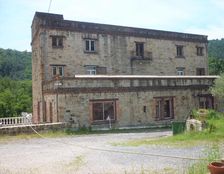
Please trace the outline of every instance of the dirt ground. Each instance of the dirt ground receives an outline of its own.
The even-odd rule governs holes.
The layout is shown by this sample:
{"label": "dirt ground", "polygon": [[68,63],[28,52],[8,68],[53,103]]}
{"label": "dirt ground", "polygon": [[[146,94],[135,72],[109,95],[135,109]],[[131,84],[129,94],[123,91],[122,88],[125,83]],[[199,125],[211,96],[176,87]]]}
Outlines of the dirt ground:
{"label": "dirt ground", "polygon": [[[44,139],[40,138],[35,138],[26,140],[24,139],[6,142],[0,144],[0,152],[1,156],[0,161],[0,174],[75,174],[73,173],[82,174],[93,174],[102,174],[106,173],[110,174],[123,173],[151,173],[155,174],[158,173],[171,174],[178,173],[176,174],[184,173],[184,170],[193,162],[190,160],[179,159],[164,157],[159,157],[147,155],[130,154],[134,152],[152,154],[156,154],[178,156],[198,157],[203,150],[203,147],[188,147],[190,148],[182,147],[168,147],[161,145],[152,145],[132,147],[122,146],[114,146],[113,143],[125,141],[134,139],[151,138],[166,136],[173,134],[169,131],[158,131],[156,132],[134,133],[104,134],[73,136],[68,136],[60,138],[48,138]],[[121,153],[117,151],[125,151],[125,153]],[[127,151],[131,153],[126,153]]]}

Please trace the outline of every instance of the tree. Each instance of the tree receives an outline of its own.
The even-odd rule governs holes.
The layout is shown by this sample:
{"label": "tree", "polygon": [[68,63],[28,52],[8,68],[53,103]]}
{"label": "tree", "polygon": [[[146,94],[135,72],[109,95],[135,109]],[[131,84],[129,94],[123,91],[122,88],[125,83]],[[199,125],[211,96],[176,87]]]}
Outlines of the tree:
{"label": "tree", "polygon": [[22,81],[12,80],[8,78],[0,78],[0,117],[9,117],[18,116],[22,113],[20,112],[32,112],[32,82],[27,80],[28,81]]}
{"label": "tree", "polygon": [[215,80],[215,84],[214,85],[211,89],[211,93],[215,96],[216,96],[220,98],[224,98],[224,74],[221,74],[220,77]]}
{"label": "tree", "polygon": [[224,73],[224,59],[219,58],[209,57],[209,74],[212,75],[218,75],[222,73]]}

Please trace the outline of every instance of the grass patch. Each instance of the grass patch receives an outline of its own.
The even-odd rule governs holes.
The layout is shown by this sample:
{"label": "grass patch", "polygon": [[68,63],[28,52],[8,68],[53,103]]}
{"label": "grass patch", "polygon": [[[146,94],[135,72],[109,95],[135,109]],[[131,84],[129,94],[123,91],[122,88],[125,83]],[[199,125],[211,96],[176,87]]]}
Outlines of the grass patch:
{"label": "grass patch", "polygon": [[[102,130],[91,130],[90,128],[86,128],[84,127],[77,130],[76,130],[68,128],[64,130],[54,130],[38,132],[40,135],[46,138],[57,138],[69,136],[86,135],[97,134],[124,133],[136,133],[147,132],[164,131],[169,129],[166,127],[158,129],[159,128],[149,128],[131,129],[120,129]],[[31,133],[27,134],[9,135],[4,135],[0,136],[0,143],[7,143],[12,141],[21,140],[19,139],[27,140],[35,138],[41,138],[38,134],[34,133]]]}
{"label": "grass patch", "polygon": [[117,143],[113,143],[113,145],[128,146],[133,146],[150,145],[154,144],[158,145],[163,144],[161,145],[181,146],[193,146],[201,144],[209,143],[213,142],[220,143],[224,142],[224,119],[223,115],[220,117],[211,118],[206,122],[207,128],[200,132],[187,132],[173,136],[160,138],[152,139],[153,138],[148,139],[132,140],[124,142]]}
{"label": "grass patch", "polygon": [[200,161],[193,164],[189,166],[187,170],[187,174],[203,174],[208,173],[207,165],[213,161],[215,161],[221,158],[221,153],[218,145],[216,144],[215,146],[213,143],[213,145],[207,148],[204,152],[205,157],[202,157],[208,159],[206,160]]}
{"label": "grass patch", "polygon": [[71,161],[66,165],[66,169],[68,170],[77,171],[83,166],[85,165],[85,163],[84,156],[82,155],[78,155],[80,156],[75,157],[75,159]]}

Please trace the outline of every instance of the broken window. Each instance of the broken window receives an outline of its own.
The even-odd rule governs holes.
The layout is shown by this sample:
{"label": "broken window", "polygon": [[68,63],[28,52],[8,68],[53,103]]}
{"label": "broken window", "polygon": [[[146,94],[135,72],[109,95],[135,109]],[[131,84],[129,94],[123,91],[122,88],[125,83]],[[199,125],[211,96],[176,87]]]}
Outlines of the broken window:
{"label": "broken window", "polygon": [[177,75],[185,75],[185,68],[183,67],[178,67],[176,68],[177,72]]}
{"label": "broken window", "polygon": [[174,118],[174,112],[173,101],[173,97],[157,97],[159,98],[155,98],[155,102],[156,120],[170,119]]}
{"label": "broken window", "polygon": [[62,48],[63,46],[63,36],[52,36],[52,47],[55,48]]}
{"label": "broken window", "polygon": [[197,56],[203,56],[203,47],[196,47],[197,51]]}
{"label": "broken window", "polygon": [[205,75],[205,68],[196,68],[196,75],[202,76],[200,75]]}
{"label": "broken window", "polygon": [[85,51],[90,52],[95,52],[96,50],[95,40],[91,40],[87,39],[89,40],[85,40]]}
{"label": "broken window", "polygon": [[115,114],[116,107],[115,102],[114,100],[110,101],[94,101],[92,104],[92,113],[93,121],[106,121],[109,117],[111,120],[115,120],[116,117]]}
{"label": "broken window", "polygon": [[136,56],[140,57],[144,57],[144,43],[136,42]]}
{"label": "broken window", "polygon": [[184,57],[183,46],[181,45],[177,45],[176,48],[176,56],[179,57]]}

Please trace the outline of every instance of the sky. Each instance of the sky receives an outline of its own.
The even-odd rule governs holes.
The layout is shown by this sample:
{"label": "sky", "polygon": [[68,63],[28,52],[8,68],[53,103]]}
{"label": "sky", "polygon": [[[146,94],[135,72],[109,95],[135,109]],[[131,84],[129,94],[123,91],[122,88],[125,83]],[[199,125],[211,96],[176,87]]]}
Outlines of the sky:
{"label": "sky", "polygon": [[[0,48],[8,49],[15,49],[21,51],[31,51],[31,25],[33,17],[36,11],[54,13],[63,14],[65,20],[71,20],[118,25],[152,29],[181,32],[207,35],[209,40],[214,39],[219,39],[224,38],[224,0],[0,0]],[[49,7],[50,1],[52,6]]]}

